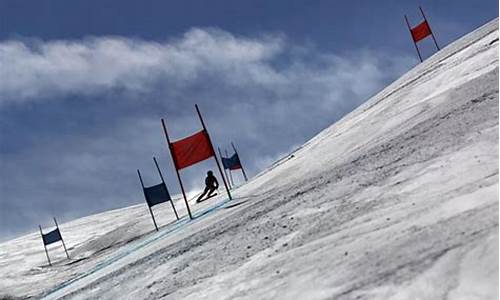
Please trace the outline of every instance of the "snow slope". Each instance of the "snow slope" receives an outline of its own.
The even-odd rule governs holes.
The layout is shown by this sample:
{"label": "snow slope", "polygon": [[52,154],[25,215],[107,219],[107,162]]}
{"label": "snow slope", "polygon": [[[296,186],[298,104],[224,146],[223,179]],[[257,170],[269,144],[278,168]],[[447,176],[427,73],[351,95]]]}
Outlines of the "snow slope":
{"label": "snow slope", "polygon": [[0,244],[0,293],[11,296],[58,299],[287,299],[498,299],[498,20],[494,20],[455,42],[413,69],[340,121],[323,131],[289,156],[279,161],[235,191],[236,199],[232,201],[216,198],[195,206],[198,218],[191,222],[184,218],[176,223],[167,203],[155,210],[162,227],[159,232],[154,232],[146,206],[142,204],[83,218],[61,225],[61,230],[70,248],[71,261],[65,260],[61,247],[51,246],[56,264],[48,268],[39,236],[35,233]]}

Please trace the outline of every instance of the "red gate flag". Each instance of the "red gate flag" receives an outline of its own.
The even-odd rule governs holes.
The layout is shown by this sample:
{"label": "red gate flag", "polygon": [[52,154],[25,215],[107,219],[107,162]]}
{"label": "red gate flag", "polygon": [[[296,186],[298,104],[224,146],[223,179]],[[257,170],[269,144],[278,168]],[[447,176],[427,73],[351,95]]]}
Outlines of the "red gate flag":
{"label": "red gate flag", "polygon": [[423,22],[416,26],[410,29],[411,33],[413,39],[415,43],[423,39],[432,34],[429,26],[426,20],[423,21]]}
{"label": "red gate flag", "polygon": [[164,120],[161,120],[163,128],[175,167],[179,182],[186,206],[190,219],[193,219],[189,206],[189,205],[179,172],[179,170],[185,168],[214,156],[214,158],[217,166],[222,177],[227,194],[231,201],[232,197],[216,155],[206,127],[199,109],[195,103],[196,110],[202,126],[203,130],[183,139],[171,143]]}
{"label": "red gate flag", "polygon": [[201,131],[183,139],[170,143],[175,165],[178,170],[182,169],[207,159],[215,155],[207,133],[205,130],[201,130]]}
{"label": "red gate flag", "polygon": [[423,60],[418,47],[417,43],[422,40],[429,36],[431,36],[433,40],[438,51],[440,50],[439,46],[433,33],[431,29],[427,19],[421,7],[419,7],[419,9],[424,20],[421,23],[416,26],[412,28],[410,24],[406,15],[404,17],[409,30],[420,61],[423,62]]}

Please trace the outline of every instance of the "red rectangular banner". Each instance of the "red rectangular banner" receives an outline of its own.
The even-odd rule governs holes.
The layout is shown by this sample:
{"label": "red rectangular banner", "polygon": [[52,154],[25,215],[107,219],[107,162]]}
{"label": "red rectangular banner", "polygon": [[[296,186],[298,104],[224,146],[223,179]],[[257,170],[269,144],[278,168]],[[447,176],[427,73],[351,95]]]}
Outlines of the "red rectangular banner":
{"label": "red rectangular banner", "polygon": [[172,156],[173,156],[175,165],[178,170],[185,168],[192,165],[209,158],[215,155],[207,133],[204,129],[201,131],[183,139],[176,141],[171,143]]}
{"label": "red rectangular banner", "polygon": [[411,31],[412,37],[415,43],[425,38],[430,35],[431,35],[431,31],[427,21],[423,21],[423,22],[416,26],[411,29]]}

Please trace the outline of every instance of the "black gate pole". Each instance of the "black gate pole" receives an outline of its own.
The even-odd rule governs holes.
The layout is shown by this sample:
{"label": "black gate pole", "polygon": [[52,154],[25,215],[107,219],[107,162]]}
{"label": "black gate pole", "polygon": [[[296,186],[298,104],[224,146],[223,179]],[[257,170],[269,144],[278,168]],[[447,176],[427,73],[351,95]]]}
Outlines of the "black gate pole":
{"label": "black gate pole", "polygon": [[419,6],[420,11],[428,27],[434,42],[439,52],[440,48],[435,38],[434,33],[433,33],[429,23],[421,7]]}
{"label": "black gate pole", "polygon": [[[166,186],[166,184],[163,177],[160,169],[156,159],[157,158],[153,157],[154,162],[159,173],[161,179],[164,186],[167,191],[167,194],[170,195]],[[170,202],[173,210],[175,214],[177,220],[179,220],[179,217],[174,205],[173,202],[172,198],[170,196]]]}
{"label": "black gate pole", "polygon": [[410,35],[412,39],[412,43],[413,42],[417,52],[419,58],[421,62],[423,62],[420,52],[416,43],[413,37],[413,36],[409,22],[406,15],[403,17],[405,17],[406,23],[410,32]]}
{"label": "black gate pole", "polygon": [[140,180],[141,186],[142,187],[146,202],[148,207],[154,224],[156,231],[158,231],[158,227],[153,213],[151,207],[148,202],[147,200],[147,196],[143,182],[141,175],[139,170],[137,170],[138,175]]}
{"label": "black gate pole", "polygon": [[48,262],[51,267],[52,265],[50,259],[45,243],[43,236],[43,234],[41,226],[39,225],[40,232],[41,234],[42,240],[44,247],[44,248]]}
{"label": "black gate pole", "polygon": [[190,208],[188,202],[185,192],[180,175],[177,167],[177,163],[172,150],[172,146],[167,130],[164,120],[165,119],[161,119],[162,124],[165,136],[167,140],[168,146],[174,165],[179,182],[184,199],[189,217],[191,218],[189,219],[193,219]]}
{"label": "black gate pole", "polygon": [[[233,186],[233,187],[235,186],[232,174],[232,170],[230,169],[228,170],[229,174],[229,179],[231,183]],[[228,158],[229,157],[228,154],[227,150],[225,148],[225,154]]]}
{"label": "black gate pole", "polygon": [[195,104],[195,107],[199,117],[205,133],[206,134],[213,152],[215,160],[221,176],[223,178],[223,182],[225,186],[229,199],[232,200],[232,197],[230,192],[226,181],[223,175],[223,173],[219,162],[217,157],[212,143],[208,132],[206,127],[199,109],[197,104]]}
{"label": "black gate pole", "polygon": [[59,228],[58,225],[58,224],[55,217],[53,217],[55,224],[61,238],[61,241],[67,257],[69,260],[70,258],[68,254],[66,246],[64,242],[64,240],[61,233]]}
{"label": "black gate pole", "polygon": [[238,156],[240,163],[241,169],[245,179],[245,181],[248,181],[248,179],[242,163],[239,155],[236,149],[236,148],[232,142],[231,143],[232,147],[234,151]]}
{"label": "black gate pole", "polygon": [[[229,181],[228,177],[229,178],[226,171],[226,169],[223,165],[223,168],[224,174],[226,178],[228,181],[229,183]],[[220,149],[218,146],[218,151],[221,158],[222,161],[222,154]],[[229,187],[231,190],[232,188],[231,183],[230,182]],[[233,185],[234,187],[234,184]]]}

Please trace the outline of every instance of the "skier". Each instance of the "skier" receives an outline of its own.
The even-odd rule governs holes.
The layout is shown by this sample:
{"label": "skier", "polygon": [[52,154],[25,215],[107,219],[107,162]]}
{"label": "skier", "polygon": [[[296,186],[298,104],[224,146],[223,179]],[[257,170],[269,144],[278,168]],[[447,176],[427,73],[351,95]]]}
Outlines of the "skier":
{"label": "skier", "polygon": [[219,186],[218,182],[212,171],[209,170],[207,173],[207,177],[205,179],[205,188],[203,192],[198,198],[196,201],[197,203],[201,202],[203,197],[208,193],[207,197],[205,200],[216,195],[217,195],[217,193],[213,194],[213,192],[217,190]]}

